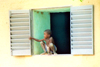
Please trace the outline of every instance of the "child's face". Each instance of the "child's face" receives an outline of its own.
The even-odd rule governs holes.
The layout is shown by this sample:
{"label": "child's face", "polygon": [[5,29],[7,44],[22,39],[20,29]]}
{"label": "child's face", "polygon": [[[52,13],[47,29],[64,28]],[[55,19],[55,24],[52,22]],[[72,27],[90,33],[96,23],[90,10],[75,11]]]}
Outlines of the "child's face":
{"label": "child's face", "polygon": [[51,36],[46,32],[44,32],[44,38],[47,38]]}

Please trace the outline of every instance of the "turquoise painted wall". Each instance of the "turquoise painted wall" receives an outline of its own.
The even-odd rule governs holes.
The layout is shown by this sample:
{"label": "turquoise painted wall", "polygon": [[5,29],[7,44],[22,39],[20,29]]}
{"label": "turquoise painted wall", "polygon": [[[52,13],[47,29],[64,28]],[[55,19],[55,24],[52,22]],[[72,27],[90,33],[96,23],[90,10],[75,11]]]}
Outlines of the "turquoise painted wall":
{"label": "turquoise painted wall", "polygon": [[[50,13],[61,12],[70,12],[70,8],[59,8],[57,9],[44,9],[40,10],[42,9],[37,10],[33,10],[33,17],[32,30],[32,35],[33,33],[32,37],[39,39],[43,39],[44,35],[44,30],[49,29],[50,29]],[[43,53],[43,50],[40,44],[40,42],[37,42],[32,40],[32,47],[33,51],[32,49],[33,54],[36,54],[34,55],[39,54]]]}
{"label": "turquoise painted wall", "polygon": [[[50,14],[47,12],[41,12],[33,11],[33,30],[34,28],[33,33],[34,38],[41,39],[45,38],[44,37],[44,30],[49,29],[50,29]],[[33,43],[34,47],[33,49],[35,56],[37,54],[41,54],[43,51],[42,46],[41,48],[40,42],[37,42],[32,40],[32,42],[35,42]]]}

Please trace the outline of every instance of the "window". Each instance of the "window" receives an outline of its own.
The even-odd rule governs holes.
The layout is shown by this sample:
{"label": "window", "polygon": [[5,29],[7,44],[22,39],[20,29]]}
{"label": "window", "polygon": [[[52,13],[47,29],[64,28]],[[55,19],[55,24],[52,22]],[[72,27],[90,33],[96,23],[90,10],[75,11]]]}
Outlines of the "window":
{"label": "window", "polygon": [[71,27],[70,25],[71,28],[70,30],[71,36],[70,35],[71,38],[71,54],[93,54],[93,6],[91,5],[87,6],[83,6],[75,7],[71,7],[71,19],[70,17],[71,21],[70,23]]}
{"label": "window", "polygon": [[10,26],[10,43],[11,49],[10,47],[11,51],[11,55],[15,56],[24,55],[31,55],[31,42],[28,38],[30,37],[28,36],[32,36],[31,35],[30,31],[31,33],[30,29],[31,31],[30,26],[30,21],[31,23],[30,18],[30,10],[12,10],[9,12]]}
{"label": "window", "polygon": [[[43,33],[45,29],[51,29],[52,31],[52,36],[54,39],[58,50],[57,53],[60,54],[93,54],[93,5],[90,5],[86,6],[81,6],[73,7],[69,6],[65,7],[50,8],[44,9],[46,8],[38,9],[31,10],[33,12],[31,14],[30,12],[30,11],[27,13],[27,11],[29,10],[24,11],[25,10],[16,10],[10,11],[10,18],[11,42],[11,54],[14,55],[31,55],[31,48],[33,48],[34,55],[35,54],[39,54],[43,52],[43,51],[39,43],[35,41],[32,40],[32,45],[31,43],[28,39],[29,36],[33,36],[34,34],[34,38],[41,39],[43,38]],[[30,21],[30,19],[34,20],[32,21]],[[33,26],[30,26],[30,22],[31,22],[31,25]],[[34,47],[30,47],[33,45],[34,45]],[[30,14],[33,15],[31,16],[30,15]],[[28,36],[25,35],[27,34]],[[29,15],[25,15],[27,14]],[[33,19],[32,17],[33,16]],[[36,44],[38,45],[35,45]]]}

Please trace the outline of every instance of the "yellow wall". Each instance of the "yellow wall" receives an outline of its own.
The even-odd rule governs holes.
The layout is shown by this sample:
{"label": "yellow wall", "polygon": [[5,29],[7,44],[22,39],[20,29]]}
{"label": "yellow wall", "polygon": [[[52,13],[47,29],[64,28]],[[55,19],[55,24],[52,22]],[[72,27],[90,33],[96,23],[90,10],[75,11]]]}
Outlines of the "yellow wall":
{"label": "yellow wall", "polygon": [[[78,0],[73,0],[75,1],[71,0],[0,0],[0,67],[100,67],[100,40],[99,42],[100,38],[100,0],[85,0],[82,2],[81,2]],[[63,6],[66,5],[71,5],[75,6],[86,5],[94,5],[94,43],[95,55],[91,56],[69,56],[65,55],[51,56],[39,56],[41,55],[35,56],[30,56],[18,57],[10,56],[10,50],[9,33],[9,24],[8,11],[10,10],[27,9],[35,8],[46,7],[50,7]]]}

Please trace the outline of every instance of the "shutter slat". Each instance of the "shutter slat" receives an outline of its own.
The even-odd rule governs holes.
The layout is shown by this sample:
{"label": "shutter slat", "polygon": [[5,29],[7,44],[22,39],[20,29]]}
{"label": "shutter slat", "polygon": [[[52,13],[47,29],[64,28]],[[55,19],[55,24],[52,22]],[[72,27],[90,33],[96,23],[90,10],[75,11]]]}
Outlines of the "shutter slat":
{"label": "shutter slat", "polygon": [[70,48],[74,49],[92,49],[92,46],[90,45],[75,45]]}
{"label": "shutter slat", "polygon": [[20,56],[23,55],[21,56],[26,55],[30,55],[31,53],[30,54],[30,49],[20,50],[22,49],[18,50],[12,50],[13,55],[16,56]]}
{"label": "shutter slat", "polygon": [[29,43],[29,39],[12,39],[11,42],[14,43]]}
{"label": "shutter slat", "polygon": [[75,11],[78,10],[91,10],[93,7],[93,5],[87,5],[85,6],[81,6],[71,7],[71,10]]}
{"label": "shutter slat", "polygon": [[72,28],[71,31],[74,32],[91,32],[93,30],[90,28],[83,28],[79,27],[81,28]]}
{"label": "shutter slat", "polygon": [[21,45],[19,46],[24,45],[30,45],[30,43],[11,43],[11,46],[16,45]]}
{"label": "shutter slat", "polygon": [[17,48],[15,47],[19,48],[18,47],[24,48],[25,47],[30,47],[29,44],[26,44],[22,45],[12,45],[11,49],[12,47]]}
{"label": "shutter slat", "polygon": [[29,16],[29,14],[15,14],[17,15],[12,15],[9,17],[14,18],[28,18]]}
{"label": "shutter slat", "polygon": [[85,14],[87,15],[84,14],[82,15],[73,15],[70,17],[74,20],[75,19],[90,19],[91,18],[91,14]]}
{"label": "shutter slat", "polygon": [[73,54],[93,54],[93,50],[91,49],[74,49],[72,50]]}
{"label": "shutter slat", "polygon": [[92,41],[92,38],[90,37],[71,37],[71,40],[74,41]]}
{"label": "shutter slat", "polygon": [[11,22],[10,25],[13,26],[29,26],[29,22]]}
{"label": "shutter slat", "polygon": [[13,27],[9,28],[12,30],[29,30],[29,26],[15,26]]}
{"label": "shutter slat", "polygon": [[29,30],[24,30],[22,31],[10,31],[12,35],[14,35],[17,34],[15,35],[20,34],[29,34]]}
{"label": "shutter slat", "polygon": [[74,15],[79,15],[90,14],[92,13],[91,10],[79,10],[75,11],[72,11],[71,14]]}
{"label": "shutter slat", "polygon": [[10,20],[10,43],[11,47],[10,45],[11,53],[11,55],[16,56],[27,55],[31,55],[31,41],[29,39],[30,35],[31,37],[30,26],[30,21],[31,23],[30,18],[30,10],[11,10],[10,13],[9,20],[10,18],[9,22]]}
{"label": "shutter slat", "polygon": [[71,41],[71,45],[92,45],[92,41]]}
{"label": "shutter slat", "polygon": [[11,18],[10,21],[13,22],[29,22],[29,18]]}
{"label": "shutter slat", "polygon": [[72,20],[71,18],[71,23],[75,23],[79,24],[84,23],[91,23],[92,19],[82,19]]}
{"label": "shutter slat", "polygon": [[70,16],[71,14],[70,19],[70,29],[71,27],[70,31],[71,35],[70,34],[71,46],[71,54],[93,54],[93,6],[91,5],[87,6],[83,6],[75,7],[71,7],[71,9]]}
{"label": "shutter slat", "polygon": [[85,36],[89,37],[87,36],[92,36],[91,32],[78,32],[74,33],[71,33],[71,36],[74,37],[79,37]]}
{"label": "shutter slat", "polygon": [[11,49],[30,49],[30,47],[11,47]]}
{"label": "shutter slat", "polygon": [[28,35],[11,35],[12,40],[13,38],[16,39],[28,38],[31,36]]}
{"label": "shutter slat", "polygon": [[72,22],[71,27],[78,28],[80,28],[87,27],[87,28],[92,26],[92,24],[91,23],[87,23],[79,24],[73,24]]}

